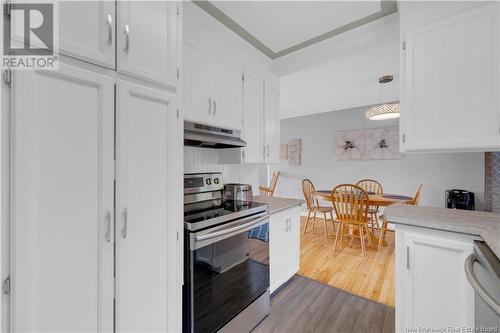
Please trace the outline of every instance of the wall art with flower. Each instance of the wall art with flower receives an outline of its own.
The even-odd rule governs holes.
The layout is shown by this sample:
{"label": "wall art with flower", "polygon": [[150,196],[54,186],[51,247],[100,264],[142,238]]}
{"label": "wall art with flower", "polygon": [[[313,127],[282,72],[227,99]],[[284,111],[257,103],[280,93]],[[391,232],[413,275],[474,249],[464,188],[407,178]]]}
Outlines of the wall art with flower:
{"label": "wall art with flower", "polygon": [[343,131],[339,131],[335,132],[334,157],[337,160],[380,160],[401,159],[402,157],[399,151],[399,132],[397,127],[389,127],[385,128],[380,128],[359,130]]}

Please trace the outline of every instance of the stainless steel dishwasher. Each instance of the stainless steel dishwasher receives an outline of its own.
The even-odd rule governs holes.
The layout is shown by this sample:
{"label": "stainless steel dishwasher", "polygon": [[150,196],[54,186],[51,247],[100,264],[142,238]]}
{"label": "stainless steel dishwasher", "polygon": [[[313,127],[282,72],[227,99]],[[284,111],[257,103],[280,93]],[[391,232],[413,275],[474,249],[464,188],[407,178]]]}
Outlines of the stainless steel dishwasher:
{"label": "stainless steel dishwasher", "polygon": [[465,266],[466,277],[475,291],[475,327],[477,332],[498,332],[500,328],[500,261],[489,247],[482,241],[474,241],[474,252],[466,259]]}

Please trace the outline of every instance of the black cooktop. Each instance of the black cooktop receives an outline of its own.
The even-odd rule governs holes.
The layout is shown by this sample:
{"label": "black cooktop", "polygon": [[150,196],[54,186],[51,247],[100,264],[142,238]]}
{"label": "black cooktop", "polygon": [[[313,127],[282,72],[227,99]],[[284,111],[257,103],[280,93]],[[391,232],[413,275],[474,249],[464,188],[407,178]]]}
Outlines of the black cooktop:
{"label": "black cooktop", "polygon": [[242,201],[226,200],[221,205],[194,211],[184,213],[185,228],[192,231],[198,230],[226,222],[252,215],[267,210],[267,204],[252,202]]}

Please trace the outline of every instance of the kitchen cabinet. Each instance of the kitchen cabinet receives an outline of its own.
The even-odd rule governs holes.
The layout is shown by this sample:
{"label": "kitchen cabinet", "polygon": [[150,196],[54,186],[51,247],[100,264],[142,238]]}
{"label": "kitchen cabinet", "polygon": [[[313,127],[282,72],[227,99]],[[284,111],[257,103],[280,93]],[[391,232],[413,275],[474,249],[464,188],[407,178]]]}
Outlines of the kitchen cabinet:
{"label": "kitchen cabinet", "polygon": [[[12,330],[22,332],[62,332],[77,331],[88,332],[159,331],[172,332],[181,330],[182,244],[182,162],[178,157],[182,152],[182,118],[177,110],[177,95],[166,90],[127,81],[113,72],[73,59],[63,58],[57,71],[15,71],[12,80],[13,121],[12,174],[11,296]],[[146,275],[148,283],[142,283]]]}
{"label": "kitchen cabinet", "polygon": [[242,67],[231,63],[208,48],[189,41],[184,40],[184,55],[183,62],[186,69],[183,79],[184,106],[185,118],[189,120],[231,129],[242,129],[242,116],[243,100]]}
{"label": "kitchen cabinet", "polygon": [[61,62],[58,71],[13,71],[12,88],[13,125],[12,130],[12,179],[11,290],[11,330],[17,332],[46,332],[93,331],[112,332],[114,287],[113,269],[114,151],[114,78]]}
{"label": "kitchen cabinet", "polygon": [[59,1],[59,53],[112,69],[116,68],[119,72],[156,84],[172,89],[176,88],[178,74],[177,47],[177,22],[180,11],[177,1],[101,1]]}
{"label": "kitchen cabinet", "polygon": [[429,229],[396,224],[396,331],[404,331],[410,328],[427,327],[474,327],[474,295],[473,290],[467,280],[464,270],[464,264],[467,256],[473,252],[473,236]]}
{"label": "kitchen cabinet", "polygon": [[177,124],[175,95],[156,89],[119,80],[117,88],[117,169],[116,266],[116,332],[147,331],[173,331],[169,324],[170,313],[175,311],[173,289],[180,288],[180,284],[176,285],[175,276],[171,270],[177,260],[174,252],[170,254],[170,244],[176,244],[179,230],[169,217],[169,172],[168,155],[175,152],[169,149],[169,140],[175,140],[175,136],[169,135],[170,123]]}
{"label": "kitchen cabinet", "polygon": [[265,84],[265,88],[264,129],[264,140],[265,147],[264,163],[279,163],[280,137],[280,129],[279,106],[279,90],[266,81]]}
{"label": "kitchen cabinet", "polygon": [[[416,151],[484,151],[500,149],[500,52],[499,3],[493,3],[466,9],[421,25],[412,24],[408,22],[419,21],[418,15],[431,16],[444,11],[422,3],[403,3],[401,7],[401,26],[412,25],[401,31],[402,40],[401,59],[401,150],[409,152]],[[448,5],[440,4],[444,8],[458,5],[452,4]],[[420,6],[418,8],[405,9],[410,6]]]}
{"label": "kitchen cabinet", "polygon": [[82,60],[103,66],[111,69],[115,69],[115,44],[116,40],[115,33],[115,1],[59,1],[59,52]]}
{"label": "kitchen cabinet", "polygon": [[277,213],[271,214],[270,219],[270,280],[270,292],[272,293],[291,278],[299,270],[300,256],[300,207],[298,206]]}
{"label": "kitchen cabinet", "polygon": [[117,2],[117,71],[148,81],[170,87],[175,87],[177,80],[177,52],[176,48],[177,38],[177,30],[176,18],[179,11],[177,1],[134,1],[125,0]]}
{"label": "kitchen cabinet", "polygon": [[243,163],[262,163],[264,155],[264,137],[263,133],[264,101],[264,79],[250,73],[245,73],[243,85],[243,127],[242,136],[246,143],[246,147],[242,148]]}

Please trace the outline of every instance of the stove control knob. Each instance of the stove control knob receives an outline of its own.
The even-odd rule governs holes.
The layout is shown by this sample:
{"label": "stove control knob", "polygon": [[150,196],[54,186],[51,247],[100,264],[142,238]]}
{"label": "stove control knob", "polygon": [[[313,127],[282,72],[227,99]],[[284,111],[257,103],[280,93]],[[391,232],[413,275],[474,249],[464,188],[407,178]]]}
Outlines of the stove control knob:
{"label": "stove control knob", "polygon": [[213,180],[214,184],[219,184],[219,178],[214,178]]}
{"label": "stove control knob", "polygon": [[207,178],[206,181],[206,185],[211,185],[212,180],[209,178]]}

